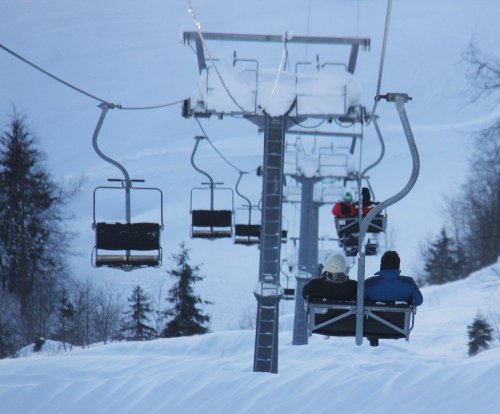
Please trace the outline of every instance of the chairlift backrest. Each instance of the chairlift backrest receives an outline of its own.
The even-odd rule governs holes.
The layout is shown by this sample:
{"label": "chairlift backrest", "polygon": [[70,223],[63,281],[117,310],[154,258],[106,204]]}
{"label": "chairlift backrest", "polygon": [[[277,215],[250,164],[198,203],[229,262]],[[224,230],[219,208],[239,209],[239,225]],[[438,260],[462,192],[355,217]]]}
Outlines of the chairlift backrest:
{"label": "chairlift backrest", "polygon": [[[408,341],[410,333],[413,328],[416,311],[416,307],[405,304],[394,304],[390,303],[377,302],[364,304],[363,331],[363,336],[390,339],[395,339],[404,338]],[[356,302],[345,302],[330,300],[319,298],[313,298],[307,301],[309,333],[309,335],[316,334],[331,336],[356,336]]]}

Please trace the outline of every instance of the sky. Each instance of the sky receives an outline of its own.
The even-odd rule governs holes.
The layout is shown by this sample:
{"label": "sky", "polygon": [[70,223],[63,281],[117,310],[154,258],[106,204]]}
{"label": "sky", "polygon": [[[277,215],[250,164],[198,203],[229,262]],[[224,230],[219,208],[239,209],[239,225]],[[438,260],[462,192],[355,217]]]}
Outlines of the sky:
{"label": "sky", "polygon": [[[81,399],[91,404],[96,377],[111,376],[115,381],[102,380],[102,395],[120,395],[131,377],[143,376],[133,365],[144,363],[138,349],[173,355],[162,371],[157,363],[146,362],[159,370],[134,390],[136,408],[152,407],[173,383],[193,410],[215,392],[230,406],[241,400],[236,393],[248,395],[248,413],[261,408],[273,392],[295,408],[300,394],[302,405],[321,412],[320,402],[298,389],[340,388],[361,406],[364,400],[355,391],[361,376],[377,399],[397,393],[400,404],[423,404],[410,398],[414,386],[425,392],[426,381],[441,383],[445,400],[427,399],[438,407],[466,391],[484,400],[484,413],[491,407],[490,384],[498,367],[493,364],[495,349],[470,360],[465,356],[465,328],[477,310],[473,303],[457,301],[451,308],[464,318],[452,323],[435,301],[425,299],[411,343],[365,350],[360,360],[353,357],[362,350],[350,344],[333,356],[334,340],[313,339],[305,352],[289,345],[292,303],[282,303],[283,350],[278,377],[250,373],[254,339],[252,332],[227,332],[243,315],[255,313],[256,304],[252,292],[258,278],[258,249],[235,245],[229,240],[190,240],[190,191],[205,179],[189,165],[195,136],[203,134],[195,120],[182,118],[180,104],[157,110],[109,110],[98,140],[102,150],[125,165],[133,178],[144,178],[148,186],[161,188],[164,196],[163,268],[129,272],[94,268],[89,264],[94,236],[92,229],[92,191],[110,178],[120,177],[118,171],[103,162],[92,149],[91,137],[100,114],[97,100],[57,83],[0,49],[0,119],[4,125],[13,110],[24,114],[47,156],[47,164],[55,178],[69,182],[83,178],[82,190],[70,203],[71,220],[67,225],[76,232],[71,263],[75,277],[114,286],[124,300],[138,283],[153,295],[166,294],[169,284],[165,270],[173,265],[169,257],[185,240],[194,263],[200,263],[205,279],[197,288],[204,299],[215,302],[207,311],[212,315],[212,336],[146,344],[104,346],[90,359],[101,360],[116,352],[115,371],[81,373],[82,366],[91,366],[87,360],[73,366],[82,382],[53,385],[54,395],[46,392],[43,375],[31,380],[26,371],[35,375],[45,368],[40,357],[40,371],[29,368],[33,360],[1,362],[0,372],[11,369],[9,378],[20,378],[20,389],[36,389],[33,410],[25,406],[18,412],[47,412],[43,406],[57,394],[63,402],[66,385],[74,408]],[[499,113],[500,108],[487,102],[468,103],[465,67],[460,57],[472,38],[486,52],[495,53],[500,7],[494,0],[397,1],[393,3],[381,92],[406,92],[414,99],[405,105],[422,161],[419,178],[411,194],[387,211],[389,227],[382,246],[400,251],[403,274],[413,274],[419,269],[419,245],[436,235],[445,220],[443,196],[458,190],[467,172],[467,161],[472,148],[471,134],[489,124]],[[181,41],[182,30],[196,30],[186,1],[172,0],[84,2],[56,0],[30,1],[1,0],[0,5],[0,43],[93,96],[128,107],[151,106],[179,101],[193,94],[199,82],[196,54]],[[243,33],[371,37],[371,50],[360,52],[356,71],[361,88],[361,102],[371,109],[376,88],[387,3],[375,0],[283,0],[250,2],[222,0],[215,2],[192,1],[192,5],[203,31]],[[370,172],[370,182],[379,201],[392,196],[405,185],[411,170],[410,157],[394,106],[381,102],[378,107],[379,123],[387,148],[382,163]],[[262,163],[262,136],[254,125],[237,117],[199,121],[218,150],[240,170],[252,172]],[[281,62],[282,48],[260,48],[244,43],[235,45],[213,44],[210,51],[222,59],[231,59],[235,48],[239,58],[258,58],[261,67],[276,71]],[[229,187],[234,187],[239,173],[204,142],[197,155],[198,165]],[[361,156],[363,165],[376,158],[379,148],[373,128],[367,128]],[[155,219],[159,213],[155,201],[139,200],[133,209],[136,219]],[[257,204],[261,182],[255,174],[244,175],[242,190]],[[98,212],[108,219],[117,220],[123,216],[121,200],[105,201]],[[329,205],[320,210],[321,236],[335,236]],[[298,210],[288,204],[284,212],[290,233],[298,236]],[[315,61],[315,49],[289,50],[295,60]],[[226,348],[224,362],[202,357],[210,349],[219,354]],[[377,270],[379,257],[367,259],[367,275]],[[65,361],[77,361],[79,357],[56,357],[62,373],[66,372]],[[292,241],[282,248],[282,257],[294,257]],[[176,355],[172,349],[196,348],[200,353]],[[164,372],[175,370],[183,380],[163,379]],[[194,375],[197,382],[195,390],[180,390]],[[458,379],[463,371],[472,376],[464,389]],[[206,370],[202,377],[195,376],[200,357]],[[232,394],[224,385],[230,378],[238,385]],[[325,242],[320,248],[329,252],[337,246]],[[443,333],[434,333],[442,314]],[[399,364],[402,352],[413,362]],[[418,340],[418,328],[431,337]],[[428,288],[423,296],[441,297]],[[314,144],[305,140],[302,144],[309,152]],[[428,303],[437,305],[424,318]],[[321,51],[321,59],[329,61],[328,51]],[[447,390],[448,379],[458,390]],[[456,405],[473,403],[459,398]],[[20,404],[11,388],[13,403]],[[347,399],[339,410],[348,408]],[[237,13],[228,13],[237,4]],[[460,295],[470,297],[469,289]],[[185,364],[194,358],[198,364]]]}

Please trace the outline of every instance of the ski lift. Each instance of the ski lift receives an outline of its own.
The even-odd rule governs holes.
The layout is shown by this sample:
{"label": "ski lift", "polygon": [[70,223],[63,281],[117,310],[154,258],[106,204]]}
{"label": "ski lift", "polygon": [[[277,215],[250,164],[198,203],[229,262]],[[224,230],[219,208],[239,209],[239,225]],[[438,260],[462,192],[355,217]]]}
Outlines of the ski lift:
{"label": "ski lift", "polygon": [[[160,223],[144,222],[130,222],[130,190],[153,191],[158,192],[160,196],[161,212],[163,208],[163,197],[160,189],[148,187],[132,187],[132,183],[139,182],[144,182],[144,180],[130,180],[128,185],[126,180],[114,179],[107,179],[111,182],[120,182],[121,186],[99,186],[94,189],[93,202],[93,222],[92,227],[95,231],[95,244],[92,254],[92,263],[94,267],[110,267],[128,271],[140,268],[151,267],[160,267],[162,262],[162,250],[160,244],[160,235],[163,228],[163,220],[162,213],[160,213]],[[102,189],[107,190],[125,190],[127,210],[125,222],[96,222],[96,194]]]}
{"label": "ski lift", "polygon": [[[95,245],[92,251],[91,262],[94,267],[109,267],[129,271],[140,268],[151,267],[160,267],[162,260],[162,250],[160,244],[160,234],[163,227],[163,194],[158,188],[138,187],[133,188],[132,183],[139,182],[144,182],[144,180],[131,180],[128,171],[120,164],[102,153],[97,144],[97,138],[109,108],[114,108],[112,104],[104,103],[99,106],[102,111],[93,135],[93,147],[98,156],[116,167],[122,172],[124,179],[109,179],[110,182],[119,182],[121,186],[102,186],[95,188],[93,196],[93,222],[92,227],[95,232]],[[125,222],[96,222],[96,193],[102,189],[125,191]],[[160,223],[144,222],[131,222],[131,190],[152,191],[157,192],[160,197]]]}
{"label": "ski lift", "polygon": [[[236,209],[235,214],[235,223],[234,228],[235,232],[234,239],[234,244],[253,245],[260,244],[261,224],[252,223],[253,217],[252,215],[253,211],[261,211],[260,205],[256,206],[252,206],[251,201],[239,191],[239,184],[244,173],[240,171],[240,175],[236,184],[235,189],[236,193],[246,201],[247,207]],[[285,218],[282,220],[281,241],[283,243],[287,243],[288,239],[288,223]],[[244,222],[239,220],[238,210],[247,214]]]}
{"label": "ski lift", "polygon": [[[282,261],[282,265],[280,271],[283,276],[284,276],[285,280],[285,285],[283,288],[283,292],[282,299],[285,300],[294,300],[295,298],[295,293],[296,289],[292,287],[291,288],[291,284],[290,280],[291,276],[287,273],[282,270],[284,264],[288,262],[287,261],[286,259]],[[291,268],[289,265],[288,267],[291,272]]]}
{"label": "ski lift", "polygon": [[[378,217],[382,210],[397,202],[410,192],[417,180],[420,164],[417,147],[403,105],[412,98],[402,93],[389,93],[389,94],[377,96],[377,99],[385,99],[389,102],[394,102],[400,118],[412,158],[412,173],[405,187],[392,197],[378,204],[371,209],[359,225],[358,243],[358,269],[357,302],[340,302],[322,298],[308,298],[307,302],[309,334],[316,333],[329,336],[354,336],[357,345],[361,345],[363,337],[395,339],[402,338],[409,339],[410,332],[413,328],[416,311],[416,307],[406,303],[382,302],[368,303],[363,300],[364,294],[366,244],[363,250],[361,243],[369,229],[372,220]],[[376,119],[372,120],[376,126]]]}
{"label": "ski lift", "polygon": [[260,243],[260,237],[261,225],[259,224],[252,223],[252,212],[261,210],[257,207],[252,205],[250,200],[239,191],[239,185],[242,177],[245,172],[240,171],[240,175],[237,181],[235,188],[237,194],[246,201],[247,207],[240,208],[239,210],[247,214],[247,219],[243,222],[237,222],[238,217],[237,214],[238,208],[235,212],[235,226],[234,243],[246,245],[248,246],[258,244]]}
{"label": "ski lift", "polygon": [[[345,217],[340,218],[336,217],[335,220],[335,226],[339,237],[344,237],[348,236],[352,234],[359,233],[359,222],[360,222],[358,217]],[[385,232],[387,223],[387,215],[380,214],[375,217],[371,222],[368,227],[367,232],[376,234],[378,233]]]}
{"label": "ski lift", "polygon": [[[380,302],[364,303],[363,310],[363,336],[368,338],[397,339],[404,338],[408,342],[410,333],[414,326],[416,307],[405,303]],[[327,336],[351,337],[356,335],[356,321],[357,307],[354,301],[349,302],[335,301],[318,298],[313,298],[306,303],[307,310],[308,332],[309,336],[316,334]]]}
{"label": "ski lift", "polygon": [[[191,156],[191,163],[194,169],[207,177],[209,182],[200,183],[208,187],[200,187],[191,189],[190,204],[190,212],[192,217],[191,234],[191,238],[202,238],[212,240],[222,238],[232,238],[233,196],[233,190],[229,188],[216,187],[224,183],[215,183],[210,175],[196,166],[194,162],[194,157],[198,147],[200,140],[206,138],[202,136],[195,136],[196,143]],[[199,191],[205,191],[210,190],[210,209],[193,209],[193,194]],[[216,210],[214,207],[214,194],[216,189],[219,192],[224,191],[230,193],[231,209],[222,209]]]}

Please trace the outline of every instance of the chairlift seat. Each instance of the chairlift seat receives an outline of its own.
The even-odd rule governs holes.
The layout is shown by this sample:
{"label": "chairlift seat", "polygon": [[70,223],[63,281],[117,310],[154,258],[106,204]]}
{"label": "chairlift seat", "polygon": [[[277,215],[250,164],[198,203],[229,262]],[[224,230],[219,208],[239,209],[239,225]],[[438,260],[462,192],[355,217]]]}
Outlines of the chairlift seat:
{"label": "chairlift seat", "polygon": [[375,242],[369,240],[365,246],[365,254],[368,256],[374,256],[378,254],[378,244]]}
{"label": "chairlift seat", "polygon": [[[363,331],[363,336],[385,339],[395,339],[404,338],[408,341],[410,333],[413,328],[416,308],[405,303],[377,302],[372,302],[364,304]],[[316,334],[346,337],[356,336],[356,312],[357,306],[354,301],[338,301],[319,298],[310,298],[307,303],[308,313],[309,335]]]}
{"label": "chairlift seat", "polygon": [[260,238],[261,224],[235,224],[235,238],[234,243],[239,244],[244,244],[249,245],[256,244],[260,243]]}
{"label": "chairlift seat", "polygon": [[295,289],[293,288],[283,288],[283,300],[294,300],[295,298]]}
{"label": "chairlift seat", "polygon": [[[354,233],[359,233],[359,221],[357,217],[351,217],[347,218],[335,218],[335,224],[337,232],[340,237],[344,237]],[[384,232],[386,228],[386,217],[382,215],[377,215],[373,219],[368,227],[367,232],[370,233],[377,233]]]}
{"label": "chairlift seat", "polygon": [[[96,239],[95,248],[95,266],[99,267],[103,266],[120,268],[157,267],[161,265],[161,256],[160,237],[161,225],[156,223],[112,223],[98,222],[95,227],[95,235]],[[101,250],[112,251],[124,251],[126,254],[103,254]],[[144,254],[148,251],[155,251],[151,254]],[[141,254],[134,253],[139,250]]]}
{"label": "chairlift seat", "polygon": [[137,250],[141,251],[156,250],[160,249],[160,224],[154,223],[107,223],[101,222],[96,224],[96,248],[106,250]]}
{"label": "chairlift seat", "polygon": [[232,237],[232,210],[192,210],[192,228],[191,237],[196,238],[206,238],[210,239]]}

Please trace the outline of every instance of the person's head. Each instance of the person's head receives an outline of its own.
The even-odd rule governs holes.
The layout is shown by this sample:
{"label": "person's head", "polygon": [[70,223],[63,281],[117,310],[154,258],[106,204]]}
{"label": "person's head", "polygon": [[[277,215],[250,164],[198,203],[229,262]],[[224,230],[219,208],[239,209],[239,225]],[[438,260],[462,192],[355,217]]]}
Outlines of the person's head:
{"label": "person's head", "polygon": [[380,270],[397,269],[401,268],[400,267],[400,258],[397,252],[395,251],[386,251],[383,255],[381,259],[380,268]]}
{"label": "person's head", "polygon": [[371,196],[370,191],[367,187],[363,187],[361,192],[362,196],[362,200],[363,204],[369,204],[371,201]]}
{"label": "person's head", "polygon": [[327,259],[325,263],[324,270],[329,273],[335,274],[336,273],[345,273],[346,269],[346,265],[347,265],[345,256],[341,252],[337,252],[330,255]]}
{"label": "person's head", "polygon": [[353,195],[349,192],[346,192],[343,197],[343,201],[349,203],[351,203],[353,199],[352,196]]}

